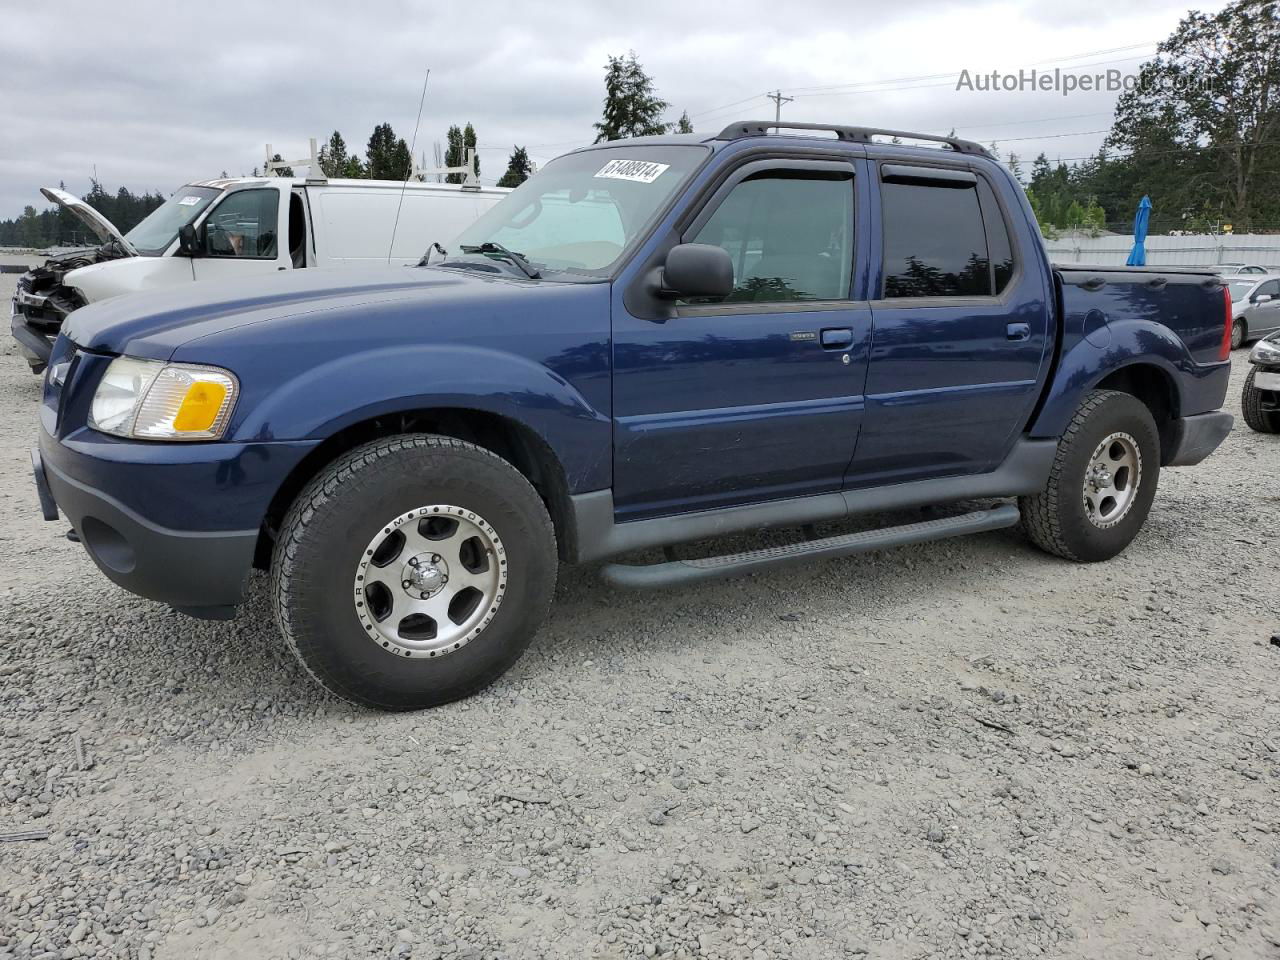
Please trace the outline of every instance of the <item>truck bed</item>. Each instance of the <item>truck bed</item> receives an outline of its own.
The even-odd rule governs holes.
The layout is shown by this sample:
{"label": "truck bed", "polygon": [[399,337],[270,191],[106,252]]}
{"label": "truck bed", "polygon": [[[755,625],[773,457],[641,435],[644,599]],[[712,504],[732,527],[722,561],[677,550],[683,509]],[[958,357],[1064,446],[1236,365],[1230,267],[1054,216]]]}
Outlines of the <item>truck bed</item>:
{"label": "truck bed", "polygon": [[1229,306],[1224,299],[1225,281],[1212,268],[1055,264],[1054,269],[1061,290],[1064,339],[1074,334],[1092,337],[1101,337],[1105,327],[1130,321],[1148,321],[1164,325],[1180,338],[1195,362],[1203,364],[1220,362],[1224,336],[1224,309],[1229,313]]}

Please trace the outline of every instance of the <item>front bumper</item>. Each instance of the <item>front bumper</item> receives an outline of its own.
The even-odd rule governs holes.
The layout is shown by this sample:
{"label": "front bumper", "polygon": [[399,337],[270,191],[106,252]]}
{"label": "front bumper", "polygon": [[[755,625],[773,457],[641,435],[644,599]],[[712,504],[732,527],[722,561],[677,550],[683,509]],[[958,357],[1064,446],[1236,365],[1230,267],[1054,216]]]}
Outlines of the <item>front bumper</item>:
{"label": "front bumper", "polygon": [[138,596],[167,603],[191,615],[220,619],[229,618],[242,598],[254,563],[260,528],[276,490],[314,443],[222,444],[179,445],[112,442],[102,437],[60,441],[41,428],[38,452],[33,457],[38,492],[42,487],[70,521],[90,557],[109,579]]}
{"label": "front bumper", "polygon": [[11,335],[16,342],[20,352],[26,360],[34,373],[40,373],[45,369],[51,355],[54,339],[31,329],[22,313],[14,312],[11,317]]}
{"label": "front bumper", "polygon": [[1232,429],[1234,419],[1232,415],[1223,411],[1213,411],[1174,420],[1171,425],[1170,444],[1170,454],[1166,459],[1165,466],[1191,466],[1199,463],[1217,449]]}

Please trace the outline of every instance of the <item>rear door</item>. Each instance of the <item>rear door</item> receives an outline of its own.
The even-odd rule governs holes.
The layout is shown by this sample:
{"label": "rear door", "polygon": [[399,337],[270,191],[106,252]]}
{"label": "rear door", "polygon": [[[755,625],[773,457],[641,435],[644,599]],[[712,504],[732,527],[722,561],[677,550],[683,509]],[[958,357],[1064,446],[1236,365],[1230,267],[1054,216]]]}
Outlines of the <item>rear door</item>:
{"label": "rear door", "polygon": [[673,316],[652,317],[614,312],[614,498],[619,521],[838,490],[858,437],[870,320],[868,305],[853,298],[857,185],[853,160],[764,159],[741,163],[715,189],[678,239],[723,247],[734,261],[735,291],[722,302],[681,302]]}
{"label": "rear door", "polygon": [[1037,401],[1040,370],[1050,346],[1049,310],[1042,272],[1033,268],[1029,251],[1019,251],[1010,215],[987,177],[962,163],[908,164],[883,159],[875,163],[879,208],[872,218],[880,233],[879,299],[871,301],[874,326],[866,389],[866,411],[857,452],[845,482],[852,487],[987,471],[1004,459]]}
{"label": "rear door", "polygon": [[273,185],[238,190],[227,193],[209,212],[201,226],[204,242],[204,255],[193,260],[193,271],[197,281],[228,279],[258,275],[288,269],[292,266],[287,239],[289,210],[288,193],[282,198],[280,189]]}

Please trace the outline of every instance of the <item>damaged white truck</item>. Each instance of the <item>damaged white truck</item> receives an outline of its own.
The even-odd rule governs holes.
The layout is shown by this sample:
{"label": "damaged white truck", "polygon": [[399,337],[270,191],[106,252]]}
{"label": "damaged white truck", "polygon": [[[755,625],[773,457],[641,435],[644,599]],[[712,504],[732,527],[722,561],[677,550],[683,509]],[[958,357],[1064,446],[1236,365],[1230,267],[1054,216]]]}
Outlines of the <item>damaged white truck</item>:
{"label": "damaged white truck", "polygon": [[434,243],[445,244],[510,190],[468,182],[464,184],[279,177],[213,179],[187,184],[126,234],[86,202],[62,190],[46,187],[41,191],[47,199],[72,211],[102,241],[100,246],[57,255],[19,278],[12,306],[11,333],[34,373],[42,373],[65,318],[80,306],[113,297],[197,281],[228,280],[303,268],[355,266],[377,263],[417,263]]}

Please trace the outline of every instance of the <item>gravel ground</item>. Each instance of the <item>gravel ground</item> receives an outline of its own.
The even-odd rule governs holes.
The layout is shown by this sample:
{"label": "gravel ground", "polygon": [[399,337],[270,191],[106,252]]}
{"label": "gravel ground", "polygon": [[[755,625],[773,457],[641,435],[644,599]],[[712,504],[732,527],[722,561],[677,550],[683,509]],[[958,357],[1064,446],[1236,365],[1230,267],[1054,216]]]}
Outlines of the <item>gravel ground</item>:
{"label": "gravel ground", "polygon": [[[280,651],[261,578],[237,622],[220,625],[189,620],[115,589],[37,508],[27,465],[38,386],[7,341],[0,359],[0,522],[6,586],[0,592],[0,830],[47,829],[48,839],[0,843],[0,958],[571,958],[1124,957],[1280,957],[1280,654],[1276,586],[1279,440],[1239,428],[1204,466],[1166,472],[1148,527],[1124,556],[1105,565],[1075,566],[1038,553],[1011,530],[661,594],[615,592],[588,571],[564,570],[553,615],[529,655],[492,689],[467,702],[415,715],[379,715],[327,700]],[[1238,417],[1245,358],[1239,352],[1228,406]]]}

